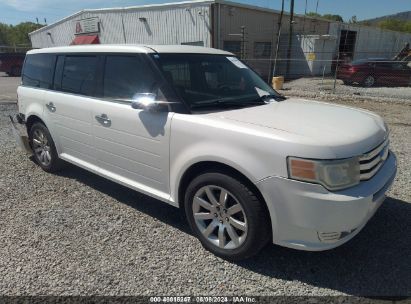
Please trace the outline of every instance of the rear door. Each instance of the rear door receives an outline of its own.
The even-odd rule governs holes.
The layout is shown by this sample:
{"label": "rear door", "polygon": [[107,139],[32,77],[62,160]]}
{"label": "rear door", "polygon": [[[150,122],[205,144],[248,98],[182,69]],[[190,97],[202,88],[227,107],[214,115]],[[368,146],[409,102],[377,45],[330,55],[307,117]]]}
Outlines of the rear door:
{"label": "rear door", "polygon": [[148,63],[146,55],[140,54],[123,55],[119,54],[105,56],[104,73],[101,89],[101,100],[94,100],[93,107],[92,120],[98,167],[104,175],[144,192],[148,192],[160,198],[169,199],[169,156],[170,124],[173,114],[169,112],[153,112],[144,110],[132,109],[130,100],[138,93],[156,92],[159,98],[163,99],[161,90],[156,89],[158,82],[151,67]]}
{"label": "rear door", "polygon": [[57,56],[56,67],[54,78],[53,90],[46,91],[44,98],[44,112],[45,116],[50,123],[58,151],[62,158],[73,161],[77,163],[82,163],[86,167],[96,163],[95,152],[92,131],[92,112],[91,107],[96,86],[96,75],[100,57],[93,55],[84,54],[86,55],[61,55]]}

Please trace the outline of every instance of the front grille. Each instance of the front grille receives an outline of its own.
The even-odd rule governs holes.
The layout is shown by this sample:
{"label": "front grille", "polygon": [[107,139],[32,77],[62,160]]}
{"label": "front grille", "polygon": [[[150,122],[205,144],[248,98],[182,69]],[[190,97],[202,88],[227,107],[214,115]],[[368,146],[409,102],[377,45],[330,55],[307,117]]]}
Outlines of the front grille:
{"label": "front grille", "polygon": [[383,164],[387,158],[389,151],[388,147],[389,145],[389,141],[387,138],[385,141],[374,149],[367,153],[363,155],[359,158],[360,164],[360,180],[367,180],[372,178],[376,174]]}

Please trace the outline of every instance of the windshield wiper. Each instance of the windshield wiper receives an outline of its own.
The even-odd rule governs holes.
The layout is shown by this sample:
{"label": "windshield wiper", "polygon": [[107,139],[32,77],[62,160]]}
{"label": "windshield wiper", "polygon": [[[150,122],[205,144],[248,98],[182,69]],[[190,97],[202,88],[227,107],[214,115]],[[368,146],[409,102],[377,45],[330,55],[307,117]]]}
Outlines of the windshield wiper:
{"label": "windshield wiper", "polygon": [[191,105],[191,108],[194,109],[212,107],[216,107],[220,106],[225,107],[243,107],[257,105],[264,105],[265,103],[261,101],[253,101],[241,102],[229,100],[212,100],[214,101],[200,103],[196,103]]}
{"label": "windshield wiper", "polygon": [[286,97],[282,95],[266,94],[268,95],[264,95],[260,97],[263,102],[267,103],[271,100],[269,99],[274,99],[276,101],[282,101],[286,100]]}

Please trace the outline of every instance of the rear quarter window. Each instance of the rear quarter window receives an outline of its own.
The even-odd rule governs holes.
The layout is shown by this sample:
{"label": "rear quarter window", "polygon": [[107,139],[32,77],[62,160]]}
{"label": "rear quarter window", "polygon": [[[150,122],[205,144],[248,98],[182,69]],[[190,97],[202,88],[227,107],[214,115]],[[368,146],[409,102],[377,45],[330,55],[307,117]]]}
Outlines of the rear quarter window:
{"label": "rear quarter window", "polygon": [[23,70],[22,77],[22,84],[26,86],[50,89],[52,88],[52,83],[56,56],[52,54],[30,54],[32,55],[27,55]]}

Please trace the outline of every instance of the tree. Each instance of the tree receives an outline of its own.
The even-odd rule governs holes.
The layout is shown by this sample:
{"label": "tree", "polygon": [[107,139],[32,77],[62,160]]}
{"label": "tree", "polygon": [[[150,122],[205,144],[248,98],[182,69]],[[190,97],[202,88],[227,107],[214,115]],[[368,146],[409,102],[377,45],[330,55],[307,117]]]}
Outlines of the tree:
{"label": "tree", "polygon": [[321,15],[317,13],[313,12],[309,12],[305,15],[310,17],[317,18],[315,17],[321,18]]}
{"label": "tree", "polygon": [[30,42],[28,34],[29,33],[42,27],[43,25],[38,24],[31,22],[23,22],[14,26],[0,23],[0,45],[16,46],[23,45],[30,45]]}
{"label": "tree", "polygon": [[344,21],[342,17],[342,16],[334,14],[325,14],[321,17],[328,20],[342,22]]}
{"label": "tree", "polygon": [[376,25],[379,27],[383,29],[385,29],[402,32],[406,32],[411,33],[411,21],[406,21],[395,19],[388,19],[381,21]]}
{"label": "tree", "polygon": [[334,21],[343,22],[343,18],[339,15],[333,14],[326,14],[322,15],[314,12],[310,12],[305,15],[307,16],[315,18],[321,18],[326,19],[332,21]]}

